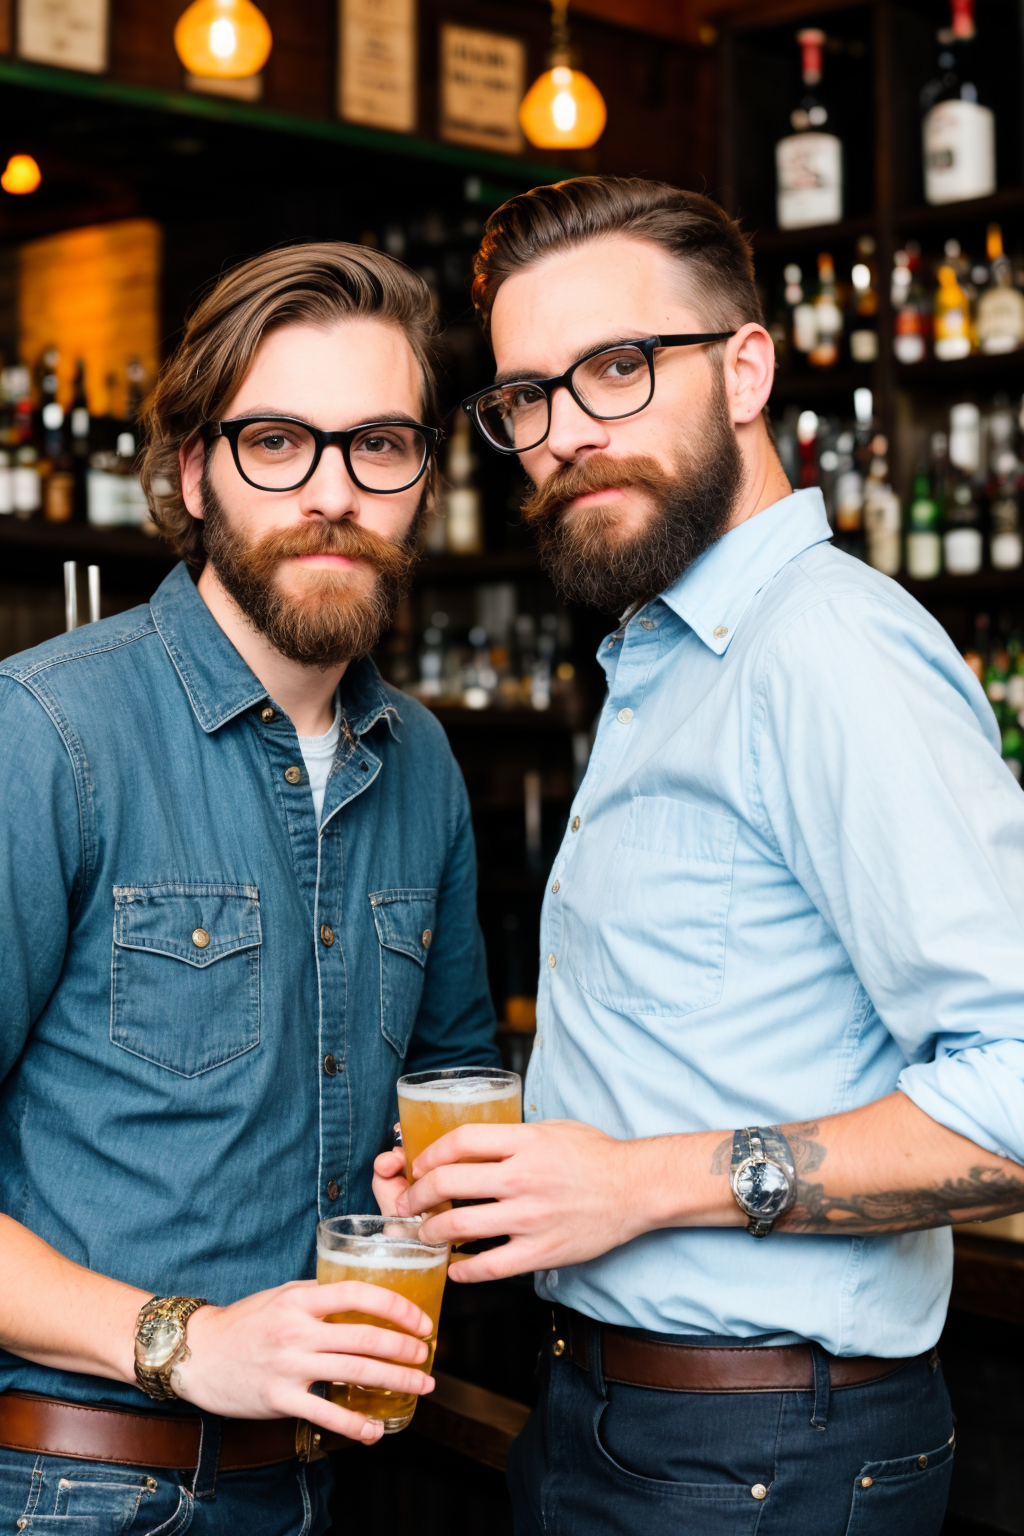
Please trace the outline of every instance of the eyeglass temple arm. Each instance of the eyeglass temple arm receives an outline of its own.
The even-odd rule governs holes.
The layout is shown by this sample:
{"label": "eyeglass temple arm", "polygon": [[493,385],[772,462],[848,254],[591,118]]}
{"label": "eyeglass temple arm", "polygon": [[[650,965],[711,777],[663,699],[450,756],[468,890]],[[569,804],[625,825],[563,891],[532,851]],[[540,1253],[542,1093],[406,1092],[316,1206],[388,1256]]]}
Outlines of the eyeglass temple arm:
{"label": "eyeglass temple arm", "polygon": [[671,346],[697,344],[715,342],[729,339],[736,334],[735,330],[716,333],[700,333],[669,335],[661,335],[657,337],[658,346]]}

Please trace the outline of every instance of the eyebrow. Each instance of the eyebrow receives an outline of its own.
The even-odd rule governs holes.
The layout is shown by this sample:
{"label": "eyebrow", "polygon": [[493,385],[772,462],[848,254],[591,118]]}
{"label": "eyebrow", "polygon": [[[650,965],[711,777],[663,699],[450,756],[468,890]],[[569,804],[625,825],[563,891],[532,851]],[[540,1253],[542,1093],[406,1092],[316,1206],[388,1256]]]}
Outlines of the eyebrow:
{"label": "eyebrow", "polygon": [[[311,426],[316,425],[303,416],[275,407],[257,405],[243,411],[240,415],[224,419],[244,420],[285,419]],[[406,412],[388,412],[380,415],[371,415],[351,424],[355,426],[381,424],[398,424],[421,425],[417,418]],[[320,428],[325,431],[334,429]]]}
{"label": "eyebrow", "polygon": [[[574,354],[563,371],[566,372],[579,362],[606,350],[633,343],[646,338],[635,333],[627,335],[583,347]],[[494,387],[502,387],[511,383],[535,381],[555,377],[538,370],[524,370],[508,370],[496,375],[494,381]]]}

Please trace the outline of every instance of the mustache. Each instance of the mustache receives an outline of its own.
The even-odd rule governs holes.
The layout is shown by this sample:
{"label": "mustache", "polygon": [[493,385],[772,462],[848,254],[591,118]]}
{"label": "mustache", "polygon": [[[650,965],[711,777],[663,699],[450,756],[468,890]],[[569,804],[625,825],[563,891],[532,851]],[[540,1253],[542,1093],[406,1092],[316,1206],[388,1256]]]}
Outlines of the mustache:
{"label": "mustache", "polygon": [[574,463],[563,465],[532,490],[522,504],[521,513],[524,522],[534,527],[555,524],[569,504],[579,496],[604,490],[634,487],[658,496],[673,484],[672,476],[653,457],[641,455],[615,457],[604,455],[593,455]]}
{"label": "mustache", "polygon": [[367,561],[381,576],[399,580],[407,578],[418,558],[413,536],[409,541],[395,542],[358,523],[347,521],[334,523],[324,521],[305,527],[270,531],[255,542],[251,551],[251,558],[265,573],[284,559],[314,555],[335,555]]}

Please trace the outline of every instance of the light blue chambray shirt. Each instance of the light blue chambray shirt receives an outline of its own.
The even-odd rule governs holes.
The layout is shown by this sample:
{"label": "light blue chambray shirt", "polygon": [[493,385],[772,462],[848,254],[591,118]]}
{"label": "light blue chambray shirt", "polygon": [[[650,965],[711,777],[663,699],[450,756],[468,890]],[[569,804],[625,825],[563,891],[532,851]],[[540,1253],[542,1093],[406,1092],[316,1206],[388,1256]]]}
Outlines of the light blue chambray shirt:
{"label": "light blue chambray shirt", "polygon": [[[622,1139],[810,1119],[847,1111],[900,1089],[931,1117],[997,1154],[1024,1161],[1024,794],[1000,759],[998,731],[984,693],[941,627],[895,583],[833,548],[819,491],[796,492],[725,535],[672,587],[601,644],[609,685],[591,760],[551,875],[542,918],[537,1042],[526,1086],[527,1118],[574,1117]],[[907,1356],[931,1347],[940,1334],[950,1287],[952,1247],[949,1229],[880,1236],[810,1236],[780,1232],[761,1242],[739,1229],[662,1229],[590,1262],[538,1275],[539,1293],[605,1322],[670,1333],[811,1338],[839,1355]]]}

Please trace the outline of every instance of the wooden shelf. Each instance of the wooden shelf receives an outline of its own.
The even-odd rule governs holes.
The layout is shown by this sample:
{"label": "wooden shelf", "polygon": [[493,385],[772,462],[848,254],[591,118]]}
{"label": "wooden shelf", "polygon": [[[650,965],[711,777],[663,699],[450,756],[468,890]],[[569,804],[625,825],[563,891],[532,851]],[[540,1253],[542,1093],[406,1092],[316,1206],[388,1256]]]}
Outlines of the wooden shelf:
{"label": "wooden shelf", "polygon": [[816,251],[855,241],[861,235],[874,233],[878,223],[873,215],[842,220],[838,223],[795,230],[768,229],[752,232],[751,239],[756,254],[786,254],[810,248]]}
{"label": "wooden shelf", "polygon": [[546,580],[532,548],[491,552],[477,555],[427,554],[416,569],[415,582],[420,586],[434,584],[442,585],[473,584],[484,582],[513,581],[518,578],[533,577]]}
{"label": "wooden shelf", "polygon": [[1019,349],[1015,352],[1000,354],[977,354],[953,361],[945,362],[932,358],[926,359],[917,364],[895,364],[895,377],[899,385],[905,388],[915,387],[962,389],[997,389],[1001,383],[1016,388],[1024,376],[1024,351]]}
{"label": "wooden shelf", "polygon": [[1024,186],[1012,186],[998,191],[989,197],[941,205],[922,205],[897,212],[893,218],[894,228],[901,233],[910,234],[927,231],[937,227],[945,234],[967,223],[984,224],[1013,213],[1024,213]]}
{"label": "wooden shelf", "polygon": [[97,564],[106,556],[121,560],[131,559],[171,568],[177,557],[160,538],[147,536],[130,527],[100,528],[81,523],[52,524],[39,519],[21,520],[14,516],[2,516],[0,520],[0,545],[38,552],[52,551],[58,559],[83,559]]}
{"label": "wooden shelf", "polygon": [[446,730],[538,732],[565,732],[583,729],[583,722],[576,717],[554,709],[545,710],[489,708],[474,710],[454,705],[427,705]]}
{"label": "wooden shelf", "polygon": [[1008,571],[985,570],[969,576],[943,575],[927,581],[914,580],[902,573],[895,579],[924,606],[929,607],[937,601],[960,601],[971,604],[995,598],[1008,598],[1024,601],[1024,570]]}
{"label": "wooden shelf", "polygon": [[796,402],[849,395],[857,388],[872,387],[873,376],[872,365],[866,364],[859,369],[838,371],[827,369],[805,374],[788,374],[777,376],[773,384],[771,398],[772,402]]}
{"label": "wooden shelf", "polygon": [[1024,1244],[958,1233],[954,1237],[954,1273],[950,1307],[1014,1323],[1024,1323]]}
{"label": "wooden shelf", "polygon": [[500,1471],[505,1472],[509,1448],[526,1424],[530,1410],[525,1405],[439,1371],[434,1371],[436,1386],[434,1392],[419,1401],[412,1427],[421,1435]]}

